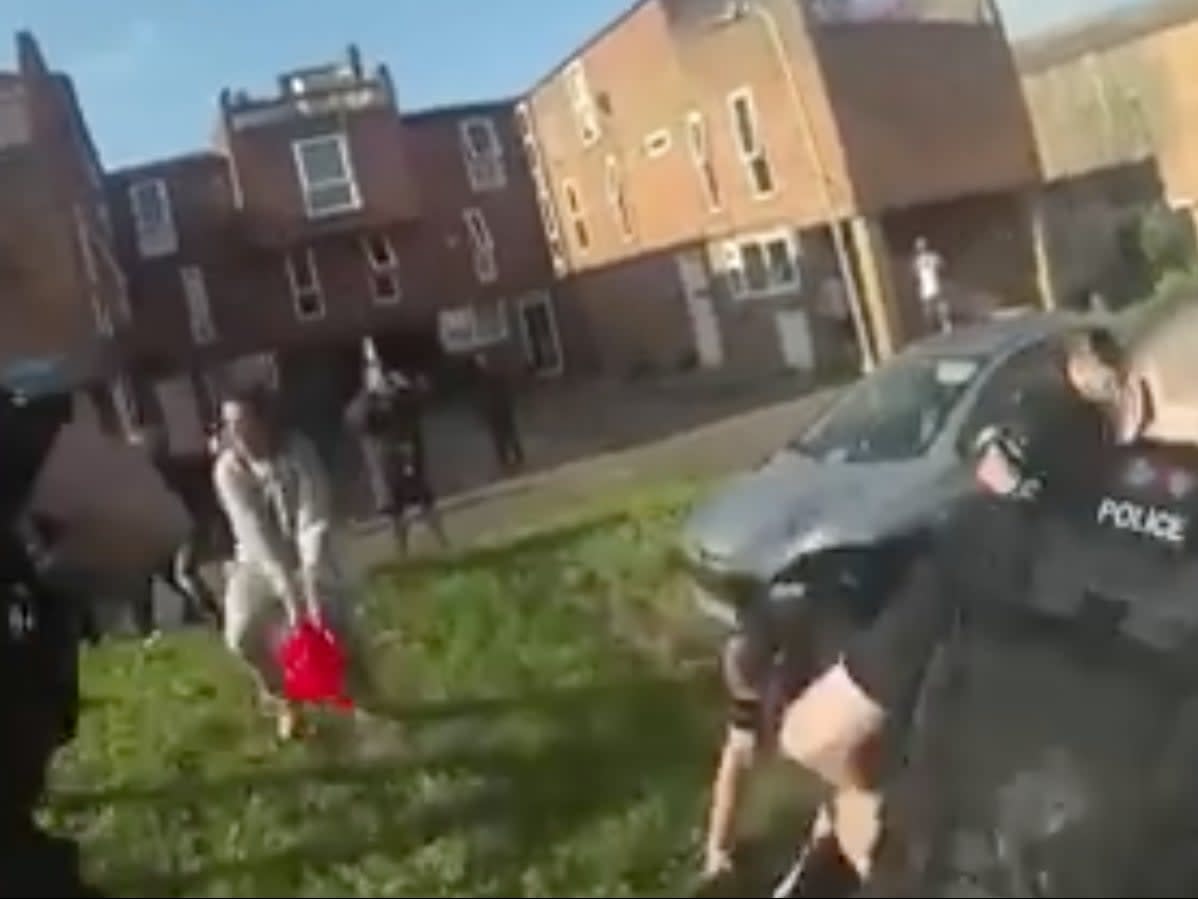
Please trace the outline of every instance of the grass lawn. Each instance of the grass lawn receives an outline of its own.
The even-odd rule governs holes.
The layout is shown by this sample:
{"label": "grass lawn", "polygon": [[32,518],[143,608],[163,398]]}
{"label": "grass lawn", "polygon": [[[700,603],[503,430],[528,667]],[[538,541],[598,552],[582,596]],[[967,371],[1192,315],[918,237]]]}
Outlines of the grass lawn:
{"label": "grass lawn", "polygon": [[115,642],[84,658],[85,708],[78,741],[60,758],[48,817],[55,826],[80,834],[91,875],[101,886],[119,895],[276,896],[672,896],[688,890],[724,708],[709,668],[710,646],[669,563],[670,541],[695,487],[681,484],[588,510],[574,521],[449,560],[381,571],[372,581],[363,612],[373,643],[373,660],[396,711],[387,720],[356,724],[331,718],[312,742],[279,747],[269,723],[255,711],[247,679],[212,635],[191,632],[151,647]]}

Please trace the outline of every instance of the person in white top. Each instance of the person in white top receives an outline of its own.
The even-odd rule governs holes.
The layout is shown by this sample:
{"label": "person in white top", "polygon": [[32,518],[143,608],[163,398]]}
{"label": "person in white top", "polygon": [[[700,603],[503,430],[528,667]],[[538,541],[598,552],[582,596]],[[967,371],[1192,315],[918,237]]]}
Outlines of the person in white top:
{"label": "person in white top", "polygon": [[213,472],[217,493],[232,530],[236,550],[228,574],[225,598],[225,636],[229,647],[249,664],[266,696],[279,700],[279,736],[287,740],[297,735],[301,724],[298,708],[280,697],[281,678],[271,644],[285,622],[292,625],[308,614],[320,614],[348,644],[350,637],[344,582],[331,543],[333,528],[327,479],[315,448],[302,436],[287,433],[277,424],[267,391],[251,389],[231,394],[222,404],[221,415],[226,437]]}
{"label": "person in white top", "polygon": [[944,258],[931,248],[926,238],[920,236],[915,242],[915,251],[912,265],[922,309],[929,327],[934,330],[947,331],[951,328],[949,312],[943,290],[942,275],[944,264]]}

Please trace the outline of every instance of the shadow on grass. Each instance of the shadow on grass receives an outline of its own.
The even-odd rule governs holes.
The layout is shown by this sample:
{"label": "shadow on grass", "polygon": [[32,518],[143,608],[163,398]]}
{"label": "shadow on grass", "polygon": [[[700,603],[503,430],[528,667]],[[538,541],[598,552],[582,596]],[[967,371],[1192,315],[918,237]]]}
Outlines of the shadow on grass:
{"label": "shadow on grass", "polygon": [[[714,732],[712,715],[718,713],[704,684],[641,680],[593,688],[423,708],[410,718],[435,730],[434,722],[469,716],[469,726],[447,734],[453,739],[420,744],[425,728],[409,734],[409,747],[393,758],[355,763],[310,764],[282,770],[236,773],[221,779],[190,778],[160,785],[58,795],[54,809],[72,816],[105,805],[152,814],[155,820],[174,821],[226,811],[233,821],[250,800],[294,806],[306,825],[281,849],[279,841],[257,853],[212,853],[187,859],[155,859],[156,870],[137,870],[131,859],[108,868],[103,886],[121,894],[168,896],[194,892],[232,879],[299,886],[310,873],[369,857],[400,861],[428,843],[451,834],[473,834],[479,839],[475,861],[485,866],[487,881],[505,895],[520,895],[522,873],[559,842],[596,821],[620,814],[648,796],[660,796],[673,808],[702,801]],[[663,860],[655,856],[623,873],[624,882],[651,891],[660,880]],[[454,783],[447,796],[397,800],[396,788],[431,778]],[[328,788],[316,817],[304,812],[304,795]],[[495,720],[505,714],[517,715],[528,727],[518,731]],[[382,824],[360,830],[353,823],[365,818]]]}
{"label": "shadow on grass", "polygon": [[640,518],[666,515],[687,501],[680,488],[678,496],[648,502],[638,509],[618,508],[573,521],[564,521],[558,525],[516,535],[495,544],[475,546],[461,553],[400,560],[381,564],[374,569],[374,576],[416,577],[449,574],[459,575],[482,570],[502,568],[524,557],[545,555],[569,548],[572,544],[611,529],[637,522]]}

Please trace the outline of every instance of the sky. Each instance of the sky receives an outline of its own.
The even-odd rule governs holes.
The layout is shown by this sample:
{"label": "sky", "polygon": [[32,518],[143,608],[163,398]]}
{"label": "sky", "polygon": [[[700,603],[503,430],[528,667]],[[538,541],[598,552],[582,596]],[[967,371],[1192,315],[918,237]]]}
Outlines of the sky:
{"label": "sky", "polygon": [[[223,87],[267,93],[278,72],[335,59],[350,42],[357,42],[368,65],[384,60],[391,68],[403,110],[516,95],[563,60],[584,39],[630,4],[631,0],[219,0],[0,0],[0,69],[11,67],[14,53],[11,35],[18,29],[33,29],[51,65],[72,75],[105,166],[117,167],[206,147],[215,120],[217,96]],[[1000,0],[1011,33],[1024,35],[1086,13],[1144,0]]]}

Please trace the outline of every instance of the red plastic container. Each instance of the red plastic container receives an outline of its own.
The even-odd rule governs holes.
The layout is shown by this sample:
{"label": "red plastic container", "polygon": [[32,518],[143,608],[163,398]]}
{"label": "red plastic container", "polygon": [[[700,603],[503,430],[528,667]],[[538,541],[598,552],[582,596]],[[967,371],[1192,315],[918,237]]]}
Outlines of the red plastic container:
{"label": "red plastic container", "polygon": [[277,659],[283,673],[283,692],[290,701],[318,705],[331,705],[343,709],[351,709],[353,705],[346,688],[346,660],[344,651],[334,632],[322,621],[306,618],[285,635],[277,649]]}

